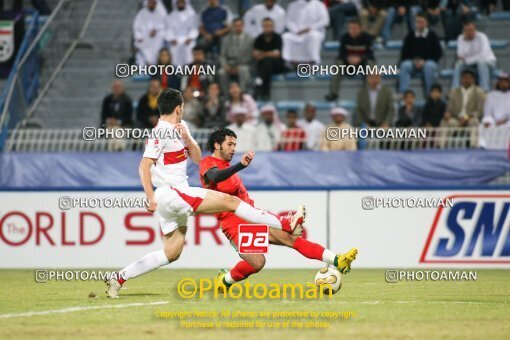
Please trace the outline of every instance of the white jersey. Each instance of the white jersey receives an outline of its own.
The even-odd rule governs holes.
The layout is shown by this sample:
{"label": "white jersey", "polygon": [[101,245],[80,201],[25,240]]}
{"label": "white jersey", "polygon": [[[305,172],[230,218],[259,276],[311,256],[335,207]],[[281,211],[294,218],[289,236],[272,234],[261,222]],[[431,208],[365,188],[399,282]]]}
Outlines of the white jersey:
{"label": "white jersey", "polygon": [[[178,135],[174,129],[174,124],[169,123],[160,119],[153,131],[153,135],[148,139],[145,151],[142,157],[156,159],[156,164],[151,167],[151,177],[154,187],[187,185],[187,168],[188,146]],[[187,130],[192,140],[196,145],[196,142],[190,134],[188,126],[184,120],[180,122]]]}

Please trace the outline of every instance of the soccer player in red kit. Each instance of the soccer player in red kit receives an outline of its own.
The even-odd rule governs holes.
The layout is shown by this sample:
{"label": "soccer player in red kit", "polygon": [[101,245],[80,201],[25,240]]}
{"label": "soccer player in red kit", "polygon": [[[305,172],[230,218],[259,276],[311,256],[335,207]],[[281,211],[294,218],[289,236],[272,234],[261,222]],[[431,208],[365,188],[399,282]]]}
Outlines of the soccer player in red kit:
{"label": "soccer player in red kit", "polygon": [[[227,128],[211,131],[206,147],[213,155],[203,158],[199,164],[200,177],[203,187],[232,195],[253,206],[253,201],[250,197],[241,179],[236,173],[249,165],[254,158],[254,153],[250,151],[244,154],[240,162],[234,165],[229,165],[235,153],[237,135],[233,131]],[[318,244],[309,241],[301,237],[302,228],[290,232],[281,229],[269,228],[269,243],[293,248],[305,257],[322,261],[339,269],[344,274],[349,272],[351,263],[356,258],[357,249],[353,248],[348,253],[338,255]],[[233,284],[243,280],[252,274],[259,272],[265,266],[265,258],[263,254],[238,254],[243,259],[238,263],[230,271],[222,270],[219,275],[221,289],[223,284],[226,289]],[[247,224],[246,221],[229,212],[222,212],[215,215],[220,222],[222,231],[236,249],[238,244],[238,224]]]}

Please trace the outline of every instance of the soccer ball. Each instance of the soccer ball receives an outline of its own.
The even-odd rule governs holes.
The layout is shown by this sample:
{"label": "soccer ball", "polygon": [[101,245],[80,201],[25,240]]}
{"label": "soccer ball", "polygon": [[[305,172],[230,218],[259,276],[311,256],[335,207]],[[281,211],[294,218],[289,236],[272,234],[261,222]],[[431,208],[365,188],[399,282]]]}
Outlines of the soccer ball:
{"label": "soccer ball", "polygon": [[331,294],[335,294],[341,289],[342,285],[342,278],[341,274],[337,268],[331,266],[323,268],[317,273],[315,279],[315,283],[322,291],[325,295]]}

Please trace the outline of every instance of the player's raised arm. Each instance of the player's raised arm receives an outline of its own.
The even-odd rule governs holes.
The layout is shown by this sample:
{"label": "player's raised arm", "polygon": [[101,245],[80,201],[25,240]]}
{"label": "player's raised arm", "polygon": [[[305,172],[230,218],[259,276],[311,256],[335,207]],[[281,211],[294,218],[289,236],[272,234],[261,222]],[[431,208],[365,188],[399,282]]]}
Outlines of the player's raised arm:
{"label": "player's raised arm", "polygon": [[139,168],[139,173],[142,185],[147,197],[149,201],[149,205],[146,209],[150,212],[154,212],[157,208],[157,201],[156,201],[151,178],[151,174],[150,170],[152,165],[154,164],[154,160],[150,158],[143,157],[140,163]]}
{"label": "player's raised arm", "polygon": [[174,126],[179,132],[181,137],[185,143],[188,148],[188,154],[189,156],[195,164],[199,164],[202,157],[202,153],[200,148],[198,144],[191,135],[186,124],[179,123]]}

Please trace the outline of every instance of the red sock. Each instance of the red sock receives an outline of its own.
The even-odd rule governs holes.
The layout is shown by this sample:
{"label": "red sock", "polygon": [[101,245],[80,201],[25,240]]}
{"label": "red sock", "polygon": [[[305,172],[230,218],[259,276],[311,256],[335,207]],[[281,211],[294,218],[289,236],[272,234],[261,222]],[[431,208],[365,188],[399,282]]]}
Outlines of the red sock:
{"label": "red sock", "polygon": [[118,280],[119,284],[124,285],[122,284],[126,281],[120,272],[115,274],[117,275],[117,282]]}
{"label": "red sock", "polygon": [[311,242],[301,237],[298,237],[295,242],[293,246],[294,249],[304,256],[310,259],[314,259],[318,260],[323,261],[323,255],[325,248],[319,244]]}
{"label": "red sock", "polygon": [[253,266],[243,259],[242,261],[238,262],[232,270],[231,268],[230,274],[233,280],[237,281],[235,282],[241,281],[245,279],[251,275],[257,272],[258,272]]}

